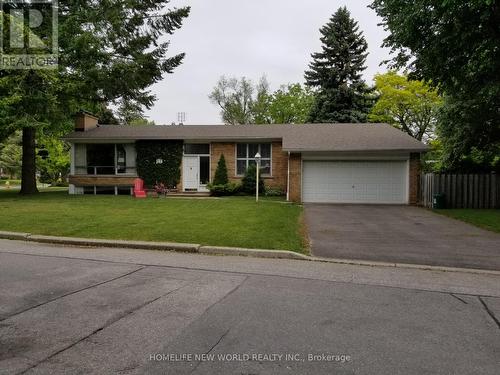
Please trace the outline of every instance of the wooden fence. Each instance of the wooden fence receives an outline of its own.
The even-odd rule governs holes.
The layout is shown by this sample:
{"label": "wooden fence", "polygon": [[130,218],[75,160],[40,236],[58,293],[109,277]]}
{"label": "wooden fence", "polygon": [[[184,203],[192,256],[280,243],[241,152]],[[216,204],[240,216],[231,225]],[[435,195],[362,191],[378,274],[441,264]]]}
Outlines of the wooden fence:
{"label": "wooden fence", "polygon": [[419,200],[421,205],[431,208],[434,195],[440,193],[445,194],[446,204],[446,208],[500,208],[500,177],[494,173],[488,174],[435,174],[431,173],[421,175],[420,182]]}

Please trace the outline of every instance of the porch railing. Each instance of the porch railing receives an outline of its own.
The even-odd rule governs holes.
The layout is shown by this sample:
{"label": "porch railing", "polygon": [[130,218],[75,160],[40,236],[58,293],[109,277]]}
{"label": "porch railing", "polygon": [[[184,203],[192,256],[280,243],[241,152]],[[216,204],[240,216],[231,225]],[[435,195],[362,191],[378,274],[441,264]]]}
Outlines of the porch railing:
{"label": "porch railing", "polygon": [[106,166],[75,166],[75,175],[136,175],[137,172],[135,167]]}

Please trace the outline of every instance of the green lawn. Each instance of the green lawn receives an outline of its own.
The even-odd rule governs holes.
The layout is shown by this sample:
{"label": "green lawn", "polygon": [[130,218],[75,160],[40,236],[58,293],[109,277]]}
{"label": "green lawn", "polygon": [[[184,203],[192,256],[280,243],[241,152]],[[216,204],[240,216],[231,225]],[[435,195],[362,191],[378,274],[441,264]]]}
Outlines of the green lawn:
{"label": "green lawn", "polygon": [[485,229],[500,233],[500,209],[447,209],[443,210],[435,210],[434,212],[442,214],[477,226]]}
{"label": "green lawn", "polygon": [[64,191],[43,192],[33,197],[19,197],[17,191],[0,191],[0,230],[27,232],[37,234],[95,238],[155,241],[167,241],[197,243],[205,245],[213,245],[305,251],[301,225],[302,210],[301,206],[274,199],[264,199],[257,205],[252,197],[236,197],[213,199],[152,198],[137,200],[127,196],[70,196]]}
{"label": "green lawn", "polygon": [[5,185],[7,181],[9,181],[10,185],[13,186],[20,185],[21,181],[20,180],[6,180],[0,179],[0,186],[1,186]]}

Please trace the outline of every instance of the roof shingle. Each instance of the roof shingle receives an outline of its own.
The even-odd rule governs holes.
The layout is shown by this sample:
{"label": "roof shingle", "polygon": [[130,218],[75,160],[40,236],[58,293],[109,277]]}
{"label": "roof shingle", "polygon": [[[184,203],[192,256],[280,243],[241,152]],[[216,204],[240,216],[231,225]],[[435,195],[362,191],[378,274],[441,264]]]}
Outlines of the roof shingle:
{"label": "roof shingle", "polygon": [[97,128],[84,132],[74,132],[63,138],[71,142],[100,141],[159,140],[216,141],[283,140],[283,151],[300,152],[389,151],[403,151],[418,152],[427,150],[427,146],[401,131],[387,124],[306,124],[302,125],[239,125],[235,126],[225,125],[144,126],[133,126],[101,125]]}

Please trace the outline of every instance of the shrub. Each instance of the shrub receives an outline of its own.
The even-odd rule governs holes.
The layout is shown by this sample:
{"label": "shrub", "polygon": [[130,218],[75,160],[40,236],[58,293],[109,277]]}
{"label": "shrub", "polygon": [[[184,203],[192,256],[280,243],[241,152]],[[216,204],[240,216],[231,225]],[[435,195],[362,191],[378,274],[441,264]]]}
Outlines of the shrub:
{"label": "shrub", "polygon": [[211,195],[216,196],[228,196],[237,194],[240,190],[240,185],[236,183],[226,183],[228,184],[217,185],[213,184],[209,184],[208,187],[211,193]]}
{"label": "shrub", "polygon": [[51,183],[50,187],[68,187],[69,185],[70,184],[66,181],[59,179],[60,180]]}
{"label": "shrub", "polygon": [[163,196],[167,195],[168,191],[168,190],[167,186],[163,183],[159,182],[161,183],[156,182],[155,186],[154,184],[154,189],[157,194]]}
{"label": "shrub", "polygon": [[266,187],[265,192],[265,196],[267,196],[271,197],[275,196],[277,197],[286,195],[284,191],[282,189],[278,188],[274,188]]}
{"label": "shrub", "polygon": [[213,181],[213,185],[221,186],[223,185],[227,185],[229,182],[228,177],[228,173],[226,164],[224,154],[222,154],[218,162],[218,163]]}
{"label": "shrub", "polygon": [[[252,195],[256,193],[256,164],[251,164],[247,169],[243,178],[241,186],[241,191],[247,194]],[[265,193],[265,187],[264,182],[262,178],[262,174],[259,174],[259,192]]]}
{"label": "shrub", "polygon": [[237,194],[240,190],[240,185],[235,183],[230,183],[228,177],[228,173],[224,155],[222,154],[219,160],[213,181],[213,183],[209,184],[208,187],[210,191],[213,196],[228,196]]}

